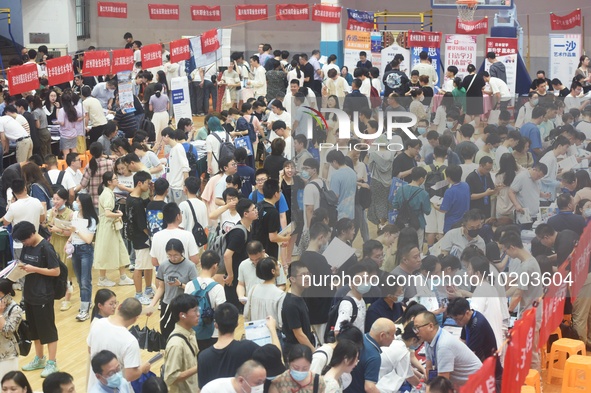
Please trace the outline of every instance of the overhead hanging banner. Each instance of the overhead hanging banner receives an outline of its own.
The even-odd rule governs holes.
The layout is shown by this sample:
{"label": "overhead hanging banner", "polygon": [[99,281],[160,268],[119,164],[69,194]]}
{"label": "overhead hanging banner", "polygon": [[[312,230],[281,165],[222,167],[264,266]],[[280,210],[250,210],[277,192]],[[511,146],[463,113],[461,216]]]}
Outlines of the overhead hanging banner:
{"label": "overhead hanging banner", "polygon": [[372,12],[361,11],[352,9],[347,9],[348,13],[348,17],[347,30],[365,31],[370,32],[374,29],[374,13]]}
{"label": "overhead hanging banner", "polygon": [[74,75],[72,59],[70,56],[63,56],[57,58],[46,60],[46,70],[48,78],[49,85],[53,86],[58,85],[64,83],[69,83],[74,79]]}
{"label": "overhead hanging banner", "polygon": [[408,31],[407,42],[408,47],[417,47],[438,48],[441,46],[442,36],[442,32],[426,32]]}
{"label": "overhead hanging banner", "polygon": [[[213,52],[205,53],[202,52],[201,41],[201,37],[193,37],[189,39],[194,63],[196,68],[204,67],[208,67],[212,64],[218,62],[223,62],[222,49],[223,48],[219,48]],[[231,29],[217,29],[218,39],[222,46],[226,45],[225,40],[224,42],[225,37],[222,32],[228,32],[228,36],[230,36]],[[229,54],[227,56],[229,59]]]}
{"label": "overhead hanging banner", "polygon": [[482,19],[477,21],[463,21],[458,18],[456,20],[456,34],[475,34],[477,35],[488,34],[488,16]]}
{"label": "overhead hanging banner", "polygon": [[236,5],[235,8],[236,20],[264,20],[268,19],[268,8],[267,4],[254,4],[250,5]]}
{"label": "overhead hanging banner", "polygon": [[190,9],[191,11],[191,16],[192,20],[197,21],[221,21],[221,6],[192,5]]}
{"label": "overhead hanging banner", "polygon": [[568,30],[581,25],[582,18],[580,9],[578,9],[564,16],[559,16],[553,13],[550,14],[551,30]]}
{"label": "overhead hanging banner", "polygon": [[338,6],[327,5],[319,4],[314,4],[312,8],[312,20],[317,22],[338,24],[341,20],[342,7]]}
{"label": "overhead hanging banner", "polygon": [[127,3],[113,2],[100,2],[100,0],[97,4],[98,17],[122,18],[127,18]]}
{"label": "overhead hanging banner", "polygon": [[355,31],[347,30],[345,34],[344,47],[344,64],[351,72],[355,69],[356,65],[359,60],[359,54],[362,50],[366,52],[369,60],[371,61],[371,32]]}
{"label": "overhead hanging banner", "polygon": [[550,46],[549,57],[549,74],[554,78],[558,78],[568,86],[578,66],[579,59],[582,54],[581,34],[549,34],[549,42]]}
{"label": "overhead hanging banner", "polygon": [[468,377],[467,383],[460,388],[459,393],[471,393],[478,392],[487,393],[491,392],[492,393],[496,392],[496,386],[495,373],[497,360],[495,356],[491,356],[484,360],[480,369],[476,372]]}
{"label": "overhead hanging banner", "polygon": [[179,20],[180,13],[179,9],[179,5],[161,4],[148,4],[149,13],[150,19],[159,20]]}
{"label": "overhead hanging banner", "polygon": [[188,39],[181,39],[170,42],[170,63],[176,63],[184,60],[188,60],[190,57],[190,45]]}
{"label": "overhead hanging banner", "polygon": [[147,69],[155,67],[158,67],[162,65],[162,48],[161,44],[151,44],[147,45],[143,45],[141,49],[142,69]]}
{"label": "overhead hanging banner", "polygon": [[[500,37],[490,38],[486,37],[486,49],[485,53],[494,52],[497,60],[505,64],[507,80],[506,82],[512,97],[515,93],[517,69],[518,45],[518,38],[498,38]],[[491,63],[485,60],[485,71],[489,71]]]}
{"label": "overhead hanging banner", "polygon": [[37,65],[33,63],[28,63],[21,66],[10,67],[7,71],[7,75],[9,86],[9,91],[11,95],[21,94],[22,93],[37,89],[40,86],[38,74]]}
{"label": "overhead hanging banner", "polygon": [[276,20],[309,20],[309,6],[306,4],[277,4],[275,12],[276,16]]}
{"label": "overhead hanging banner", "polygon": [[112,51],[111,74],[115,74],[124,71],[129,71],[133,69],[134,62],[133,51],[132,49],[118,49]]}
{"label": "overhead hanging banner", "polygon": [[84,52],[83,75],[88,76],[96,76],[105,75],[110,73],[111,65],[111,60],[110,55],[108,51],[95,51]]}
{"label": "overhead hanging banner", "polygon": [[502,393],[512,393],[520,391],[530,368],[532,353],[534,349],[534,344],[536,308],[531,308],[523,313],[522,317],[516,322],[510,333],[510,340],[505,355],[502,383]]}
{"label": "overhead hanging banner", "polygon": [[446,70],[450,66],[455,66],[458,68],[458,72],[457,76],[463,79],[468,74],[466,69],[469,64],[476,64],[477,52],[477,35],[446,35],[445,40],[445,59],[444,66]]}
{"label": "overhead hanging banner", "polygon": [[217,29],[212,29],[205,32],[201,35],[201,43],[202,53],[205,54],[213,52],[220,48],[220,43],[218,37]]}

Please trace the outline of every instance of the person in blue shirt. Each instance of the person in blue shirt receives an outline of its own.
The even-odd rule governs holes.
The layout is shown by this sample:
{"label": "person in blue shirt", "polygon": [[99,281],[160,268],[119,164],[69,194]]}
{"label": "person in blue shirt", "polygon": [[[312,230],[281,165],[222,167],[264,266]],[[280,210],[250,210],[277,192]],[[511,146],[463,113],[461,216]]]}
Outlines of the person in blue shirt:
{"label": "person in blue shirt", "polygon": [[237,148],[234,155],[237,163],[237,173],[240,177],[242,181],[240,189],[243,195],[250,195],[253,190],[253,186],[257,185],[256,184],[255,179],[255,171],[252,167],[248,166],[245,162],[248,156],[248,151],[243,147],[239,147],[241,148]]}
{"label": "person in blue shirt", "polygon": [[582,215],[574,214],[574,210],[575,206],[574,199],[569,193],[564,193],[557,196],[556,202],[559,212],[555,215],[549,218],[547,222],[555,231],[559,232],[563,230],[569,229],[575,232],[580,236],[587,224],[586,220]]}
{"label": "person in blue shirt", "polygon": [[[254,203],[256,204],[264,200],[263,190],[263,186],[265,182],[269,179],[269,173],[265,169],[261,168],[255,172],[255,183],[256,189],[250,193],[248,198]],[[285,228],[287,225],[287,218],[286,213],[289,209],[287,202],[283,194],[281,194],[279,201],[275,205],[279,212],[280,218],[281,228]]]}
{"label": "person in blue shirt", "polygon": [[371,305],[367,311],[365,321],[365,330],[369,331],[376,320],[380,318],[385,318],[395,322],[403,315],[403,308],[404,288],[396,285],[396,277],[393,275],[389,275],[385,282],[390,284],[384,286],[382,292],[383,297],[371,303]]}
{"label": "person in blue shirt", "polygon": [[521,127],[519,131],[524,138],[527,138],[531,141],[530,146],[530,150],[536,163],[542,157],[543,153],[542,143],[540,130],[539,125],[544,121],[544,117],[546,113],[546,109],[540,106],[536,106],[532,112],[532,120]]}
{"label": "person in blue shirt", "polygon": [[372,325],[369,333],[364,334],[363,348],[360,353],[358,363],[351,373],[352,381],[348,388],[343,391],[346,393],[353,393],[378,391],[376,385],[378,381],[381,364],[381,347],[389,347],[395,337],[396,328],[394,322],[385,318],[379,318]]}
{"label": "person in blue shirt", "polygon": [[449,166],[446,170],[446,178],[450,184],[449,188],[445,191],[441,205],[439,207],[435,206],[436,209],[445,213],[443,233],[449,231],[455,223],[461,220],[463,216],[470,208],[470,188],[467,183],[461,181],[462,172],[462,168],[458,166]]}

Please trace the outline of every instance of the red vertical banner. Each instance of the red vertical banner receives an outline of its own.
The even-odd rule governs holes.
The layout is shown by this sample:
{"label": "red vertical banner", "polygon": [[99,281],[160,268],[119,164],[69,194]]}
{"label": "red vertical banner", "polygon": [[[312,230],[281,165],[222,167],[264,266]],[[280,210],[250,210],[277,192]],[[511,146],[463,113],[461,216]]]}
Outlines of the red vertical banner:
{"label": "red vertical banner", "polygon": [[62,57],[46,60],[46,70],[48,78],[49,85],[53,86],[73,81],[74,77],[72,58],[69,56],[60,56]]}
{"label": "red vertical banner", "polygon": [[105,75],[110,73],[111,64],[111,60],[110,55],[107,51],[89,51],[84,53],[83,75],[88,76],[96,76]]}
{"label": "red vertical banner", "polygon": [[571,276],[566,279],[572,282],[570,290],[571,301],[574,302],[585,282],[589,271],[589,259],[591,255],[591,225],[587,225],[582,234],[576,247],[570,257],[571,263]]}
{"label": "red vertical banner", "polygon": [[133,50],[131,49],[119,49],[112,51],[111,74],[115,74],[122,71],[132,71],[134,63]]}
{"label": "red vertical banner", "polygon": [[9,86],[9,91],[10,95],[15,95],[37,89],[40,85],[38,75],[37,64],[29,63],[21,66],[10,67],[7,71],[7,75]]}
{"label": "red vertical banner", "polygon": [[442,32],[426,32],[408,31],[407,42],[408,47],[429,48],[439,48],[441,44],[442,38]]}
{"label": "red vertical banner", "polygon": [[159,4],[148,4],[149,15],[150,19],[161,20],[179,20],[180,11],[179,10],[179,5]]}
{"label": "red vertical banner", "polygon": [[559,16],[552,13],[550,14],[551,30],[568,30],[581,25],[582,18],[580,9],[578,9],[564,16]]}
{"label": "red vertical banner", "polygon": [[562,321],[565,301],[567,292],[566,271],[567,262],[559,268],[557,272],[553,273],[549,282],[542,282],[542,285],[546,286],[548,289],[543,299],[543,308],[542,321],[538,343],[538,349],[540,349],[544,346],[552,332],[559,326]]}
{"label": "red vertical banner", "polygon": [[268,8],[267,4],[254,4],[250,5],[236,5],[235,8],[236,20],[264,20],[268,19]]}
{"label": "red vertical banner", "polygon": [[312,20],[315,21],[325,23],[331,23],[335,24],[340,23],[341,19],[342,7],[338,6],[325,5],[319,4],[314,4],[312,8]]}
{"label": "red vertical banner", "polygon": [[191,6],[191,16],[192,20],[197,21],[221,21],[221,8],[219,5],[217,6],[193,5],[195,6]]}
{"label": "red vertical banner", "polygon": [[502,382],[502,393],[512,393],[519,392],[529,371],[531,363],[532,353],[535,350],[534,343],[536,308],[532,308],[523,313],[522,317],[516,322],[510,333],[510,341],[507,347],[505,358]]}
{"label": "red vertical banner", "polygon": [[145,69],[161,66],[162,64],[162,48],[161,44],[151,44],[142,46],[141,50],[142,68]]}
{"label": "red vertical banner", "polygon": [[216,51],[220,46],[217,29],[212,29],[205,32],[200,36],[201,42],[201,50],[203,54],[204,54]]}
{"label": "red vertical banner", "polygon": [[127,3],[113,2],[103,2],[99,1],[97,4],[97,8],[98,16],[100,17],[123,18],[127,18]]}
{"label": "red vertical banner", "polygon": [[459,393],[472,393],[476,392],[489,393],[496,393],[496,384],[495,375],[497,359],[494,355],[484,360],[480,369],[474,374],[470,375],[465,385],[460,388]]}
{"label": "red vertical banner", "polygon": [[306,4],[276,4],[276,20],[309,20],[309,6]]}
{"label": "red vertical banner", "polygon": [[181,39],[170,42],[170,63],[176,63],[190,58],[190,45],[188,39]]}

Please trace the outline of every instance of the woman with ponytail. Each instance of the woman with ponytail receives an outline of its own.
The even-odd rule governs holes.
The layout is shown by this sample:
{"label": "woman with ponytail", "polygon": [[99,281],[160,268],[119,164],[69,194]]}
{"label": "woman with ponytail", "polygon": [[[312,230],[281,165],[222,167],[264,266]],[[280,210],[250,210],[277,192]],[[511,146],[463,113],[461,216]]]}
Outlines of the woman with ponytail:
{"label": "woman with ponytail", "polygon": [[57,115],[57,121],[60,126],[60,149],[62,150],[64,157],[70,152],[77,153],[77,137],[83,134],[83,110],[81,102],[74,103],[71,91],[66,91],[61,98],[62,108],[59,109]]}
{"label": "woman with ponytail", "polygon": [[90,150],[91,158],[88,165],[85,168],[82,180],[76,188],[76,192],[79,192],[83,188],[87,189],[88,194],[92,197],[95,208],[98,208],[99,196],[98,190],[101,183],[103,174],[108,171],[113,171],[113,161],[110,159],[103,156],[103,146],[99,142],[95,142],[90,145]]}
{"label": "woman with ponytail", "polygon": [[162,147],[162,138],[161,131],[168,126],[170,118],[168,112],[170,107],[169,98],[163,91],[163,85],[160,83],[156,83],[154,89],[155,93],[150,97],[149,104],[149,110],[153,112],[152,123],[154,124],[156,136],[156,141],[154,147],[154,151],[157,153]]}
{"label": "woman with ponytail", "polygon": [[292,67],[291,71],[289,71],[286,78],[288,83],[295,79],[299,81],[300,85],[300,87],[302,87],[304,83],[304,75],[302,71],[300,70],[299,65],[299,61],[298,61],[294,59],[291,63],[291,67]]}

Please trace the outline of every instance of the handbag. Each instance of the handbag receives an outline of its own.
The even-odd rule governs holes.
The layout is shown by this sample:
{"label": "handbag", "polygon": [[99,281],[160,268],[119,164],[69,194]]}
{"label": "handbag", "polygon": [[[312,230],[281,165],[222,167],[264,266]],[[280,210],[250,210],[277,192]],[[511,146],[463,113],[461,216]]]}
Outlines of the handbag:
{"label": "handbag", "polygon": [[243,137],[238,137],[234,139],[234,144],[236,148],[238,148],[242,147],[246,149],[248,156],[252,156],[253,154],[253,146],[249,136],[241,136]]}
{"label": "handbag", "polygon": [[161,333],[153,329],[149,329],[147,326],[148,318],[146,318],[146,322],[143,328],[138,325],[135,325],[130,328],[129,331],[138,341],[138,343],[141,349],[144,349],[150,352],[157,352],[161,350],[165,349],[166,344],[162,337]]}
{"label": "handbag", "polygon": [[370,189],[365,187],[361,187],[357,189],[356,196],[356,204],[360,205],[363,209],[366,209],[370,207],[372,202],[372,193]]}
{"label": "handbag", "polygon": [[114,231],[120,231],[123,227],[123,223],[121,219],[119,218],[112,222],[112,227]]}

